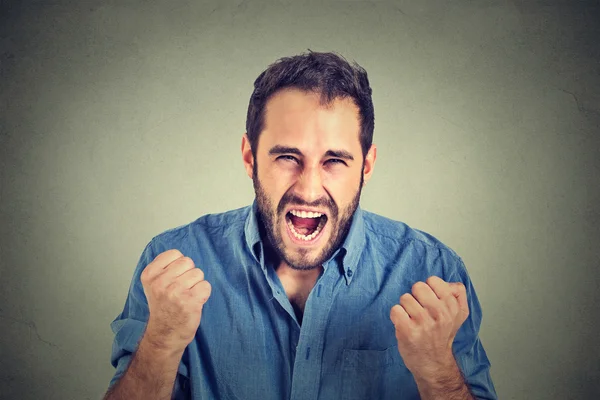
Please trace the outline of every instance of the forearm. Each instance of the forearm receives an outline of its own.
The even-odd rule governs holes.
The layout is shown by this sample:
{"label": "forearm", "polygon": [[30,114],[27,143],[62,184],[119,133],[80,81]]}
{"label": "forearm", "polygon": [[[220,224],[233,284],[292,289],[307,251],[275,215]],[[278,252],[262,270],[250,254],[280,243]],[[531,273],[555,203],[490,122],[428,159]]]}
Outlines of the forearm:
{"label": "forearm", "polygon": [[125,399],[129,400],[144,399],[155,399],[166,400],[171,399],[174,385],[178,368],[183,352],[175,352],[158,348],[151,343],[147,338],[143,337],[125,373],[120,379],[108,392],[105,396],[103,400],[120,400]]}
{"label": "forearm", "polygon": [[433,375],[428,377],[415,375],[415,380],[422,400],[476,400],[470,391],[456,362],[454,362],[449,367],[437,372]]}

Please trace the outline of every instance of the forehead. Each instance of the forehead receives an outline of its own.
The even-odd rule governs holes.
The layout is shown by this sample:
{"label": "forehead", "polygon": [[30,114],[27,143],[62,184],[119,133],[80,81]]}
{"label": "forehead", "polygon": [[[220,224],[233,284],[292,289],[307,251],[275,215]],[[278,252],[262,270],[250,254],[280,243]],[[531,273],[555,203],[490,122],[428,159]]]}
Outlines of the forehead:
{"label": "forehead", "polygon": [[286,89],[278,92],[270,98],[265,107],[264,124],[260,141],[266,143],[292,145],[300,148],[304,147],[311,148],[317,147],[344,148],[350,151],[360,148],[359,136],[360,128],[359,110],[352,98],[338,98],[325,106],[320,103],[320,93],[306,92],[296,89]]}

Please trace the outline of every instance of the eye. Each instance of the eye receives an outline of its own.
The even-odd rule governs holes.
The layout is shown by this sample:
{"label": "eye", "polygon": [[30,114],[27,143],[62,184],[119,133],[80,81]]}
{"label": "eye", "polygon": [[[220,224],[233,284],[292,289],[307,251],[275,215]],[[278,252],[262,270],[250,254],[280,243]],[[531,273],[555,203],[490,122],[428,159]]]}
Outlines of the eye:
{"label": "eye", "polygon": [[290,161],[298,163],[298,159],[292,156],[288,155],[283,155],[278,157],[277,156],[277,160],[281,160]]}
{"label": "eye", "polygon": [[325,162],[331,164],[335,164],[348,165],[343,160],[339,159],[330,159]]}

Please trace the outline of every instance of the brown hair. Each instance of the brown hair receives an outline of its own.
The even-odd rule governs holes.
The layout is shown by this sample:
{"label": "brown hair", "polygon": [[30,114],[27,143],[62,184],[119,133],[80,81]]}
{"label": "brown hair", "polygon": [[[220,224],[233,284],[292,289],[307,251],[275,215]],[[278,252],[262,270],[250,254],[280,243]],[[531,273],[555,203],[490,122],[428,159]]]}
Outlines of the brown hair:
{"label": "brown hair", "polygon": [[254,157],[256,158],[256,152],[259,136],[264,127],[264,112],[265,106],[270,97],[278,91],[287,88],[296,88],[304,91],[317,93],[321,94],[321,102],[322,106],[328,106],[337,98],[352,98],[359,110],[361,128],[359,138],[364,158],[371,146],[374,128],[374,111],[371,94],[372,90],[369,84],[367,73],[362,67],[355,62],[351,66],[346,59],[335,53],[330,52],[324,53],[314,52],[309,49],[307,53],[279,59],[262,72],[254,82],[254,90],[250,98],[246,123],[246,131]]}

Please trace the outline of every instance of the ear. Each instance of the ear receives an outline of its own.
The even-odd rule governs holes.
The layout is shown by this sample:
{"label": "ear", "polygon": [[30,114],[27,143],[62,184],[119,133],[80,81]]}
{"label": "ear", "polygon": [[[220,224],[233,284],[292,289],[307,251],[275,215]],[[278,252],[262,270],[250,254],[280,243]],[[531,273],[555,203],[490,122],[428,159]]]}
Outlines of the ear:
{"label": "ear", "polygon": [[372,175],[375,164],[377,152],[376,144],[372,144],[369,150],[365,159],[363,171],[364,175],[364,179],[363,188],[370,179]]}
{"label": "ear", "polygon": [[252,179],[253,175],[254,158],[252,152],[249,140],[246,133],[245,133],[242,138],[241,150],[242,154],[242,159],[248,176]]}

